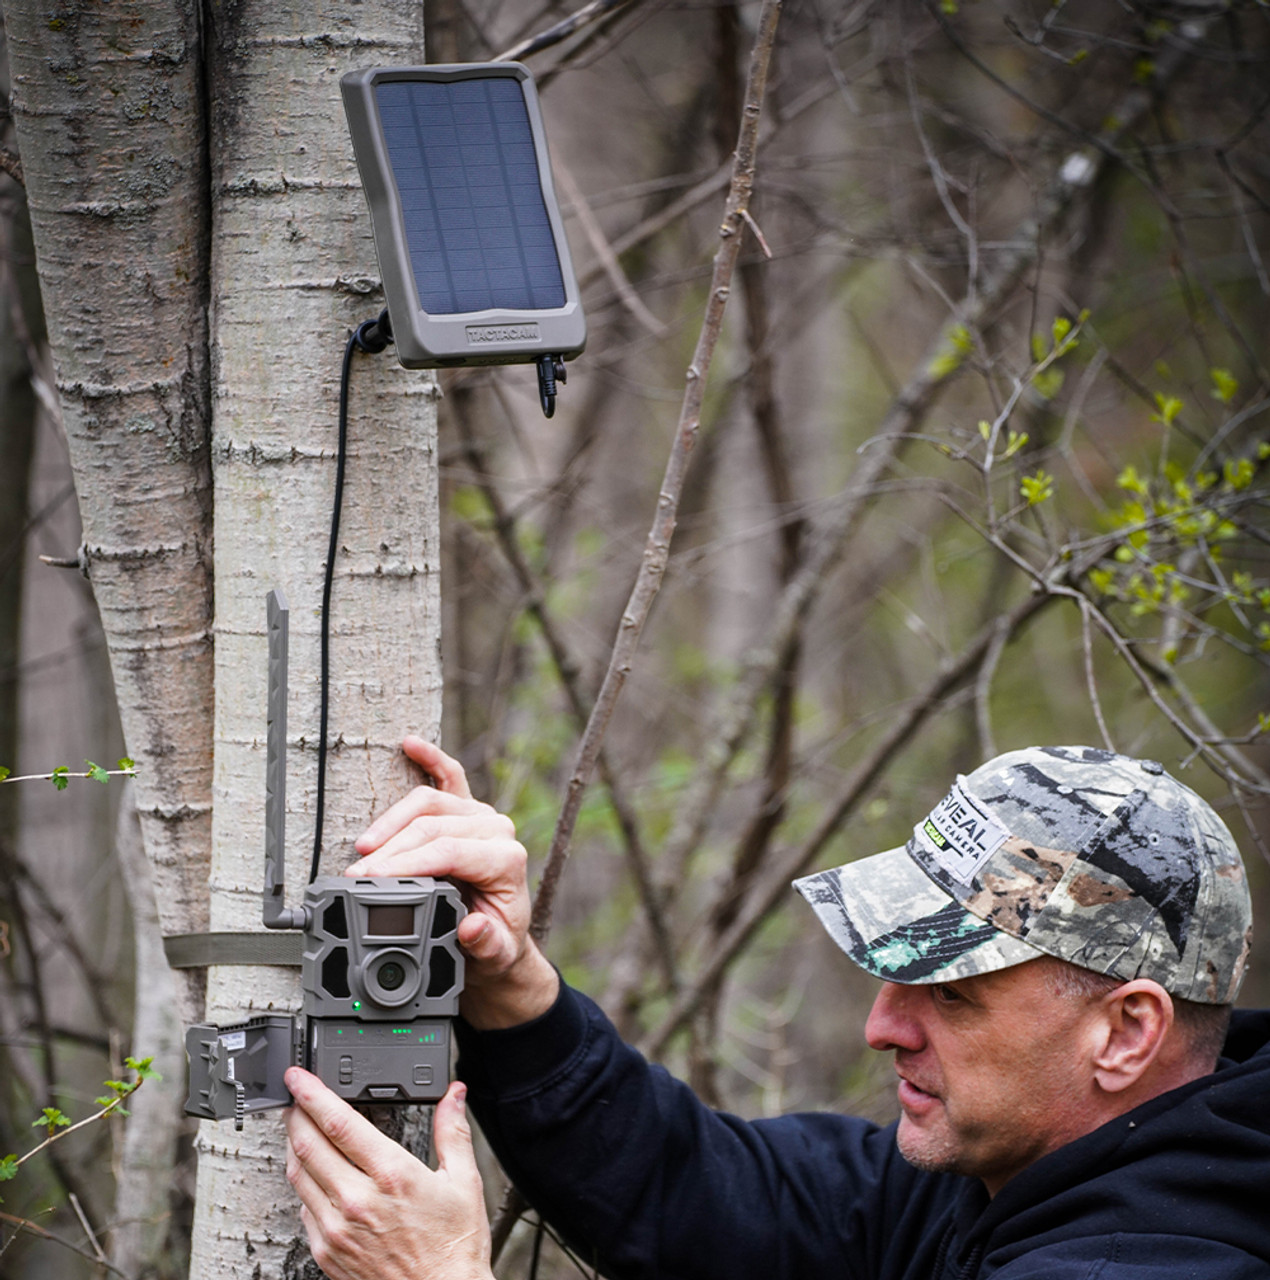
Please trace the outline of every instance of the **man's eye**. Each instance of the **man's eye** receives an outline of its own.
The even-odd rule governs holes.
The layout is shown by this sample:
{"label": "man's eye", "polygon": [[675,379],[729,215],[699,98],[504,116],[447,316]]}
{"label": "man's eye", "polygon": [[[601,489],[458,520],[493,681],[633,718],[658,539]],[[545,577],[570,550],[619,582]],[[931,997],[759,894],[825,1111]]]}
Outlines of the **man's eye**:
{"label": "man's eye", "polygon": [[954,988],[946,984],[937,984],[931,989],[936,1002],[943,1004],[950,1004],[959,1002],[962,998]]}

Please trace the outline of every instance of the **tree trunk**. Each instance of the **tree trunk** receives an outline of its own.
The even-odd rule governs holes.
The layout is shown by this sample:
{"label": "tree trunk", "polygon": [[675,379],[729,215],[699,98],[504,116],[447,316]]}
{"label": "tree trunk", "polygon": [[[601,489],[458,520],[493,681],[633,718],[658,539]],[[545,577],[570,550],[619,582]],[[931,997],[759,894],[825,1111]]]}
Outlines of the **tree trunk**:
{"label": "tree trunk", "polygon": [[[213,449],[216,503],[217,680],[211,921],[213,929],[258,930],[261,912],[266,686],[265,593],[281,586],[291,605],[288,903],[298,904],[308,873],[314,823],[319,709],[319,635],[322,580],[334,494],[340,372],[348,332],[383,308],[368,216],[347,134],[338,86],[341,73],[367,64],[422,62],[422,17],[415,0],[392,0],[367,13],[361,6],[272,5],[246,0],[214,7],[209,39],[213,202]],[[406,728],[435,733],[440,709],[438,551],[433,380],[401,369],[392,357],[358,354],[352,364],[346,485],[331,604],[331,682],[322,872],[337,873],[349,860],[351,839],[411,782],[398,744]],[[240,1134],[226,1123],[202,1125],[191,1277],[274,1276],[293,1273],[299,1207],[284,1177],[282,1120],[277,1114],[251,1120]],[[298,975],[282,968],[219,968],[209,973],[208,1017],[218,1023],[299,1005]]]}
{"label": "tree trunk", "polygon": [[[49,332],[84,527],[81,558],[90,575],[106,634],[128,751],[138,764],[137,803],[165,933],[206,929],[206,883],[210,844],[212,659],[210,566],[211,529],[205,317],[207,222],[204,138],[196,6],[140,0],[51,11],[28,0],[6,0],[15,117],[25,173]],[[183,974],[177,989],[184,1019],[200,1014],[199,980]]]}
{"label": "tree trunk", "polygon": [[111,1234],[111,1260],[118,1269],[136,1280],[172,1274],[170,1267],[181,1246],[172,1222],[174,1160],[185,1096],[184,1030],[176,1013],[174,975],[165,962],[151,867],[144,854],[134,799],[134,783],[128,782],[120,798],[115,849],[132,916],[136,979],[136,998],[132,1040],[138,1054],[152,1057],[161,1078],[148,1081],[128,1104],[130,1115],[124,1128],[120,1175],[115,1204],[115,1225]]}

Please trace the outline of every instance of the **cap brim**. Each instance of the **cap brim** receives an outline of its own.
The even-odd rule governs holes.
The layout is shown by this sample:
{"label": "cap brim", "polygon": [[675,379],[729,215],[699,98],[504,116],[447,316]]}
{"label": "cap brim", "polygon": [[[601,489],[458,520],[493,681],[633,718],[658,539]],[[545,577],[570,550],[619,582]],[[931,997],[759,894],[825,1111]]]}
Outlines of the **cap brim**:
{"label": "cap brim", "polygon": [[857,964],[880,979],[901,984],[929,984],[953,981],[1014,966],[1046,954],[970,913],[943,891],[901,847],[796,880],[792,886],[807,900],[835,942]]}

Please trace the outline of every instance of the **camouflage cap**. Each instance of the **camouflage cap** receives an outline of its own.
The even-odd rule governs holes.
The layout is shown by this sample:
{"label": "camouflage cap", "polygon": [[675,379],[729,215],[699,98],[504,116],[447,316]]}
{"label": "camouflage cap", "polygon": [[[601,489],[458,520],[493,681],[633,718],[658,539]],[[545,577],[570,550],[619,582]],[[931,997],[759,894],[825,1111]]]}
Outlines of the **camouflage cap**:
{"label": "camouflage cap", "polygon": [[794,883],[841,948],[859,965],[886,981],[917,984],[945,982],[1011,966],[1047,954],[1122,980],[1151,977],[1177,998],[1216,1005],[1233,1001],[1241,983],[1251,940],[1251,906],[1243,863],[1229,829],[1203,799],[1168,775],[1160,764],[1085,747],[1043,747],[1009,752],[958,778],[950,792],[915,829],[906,846],[802,878]]}

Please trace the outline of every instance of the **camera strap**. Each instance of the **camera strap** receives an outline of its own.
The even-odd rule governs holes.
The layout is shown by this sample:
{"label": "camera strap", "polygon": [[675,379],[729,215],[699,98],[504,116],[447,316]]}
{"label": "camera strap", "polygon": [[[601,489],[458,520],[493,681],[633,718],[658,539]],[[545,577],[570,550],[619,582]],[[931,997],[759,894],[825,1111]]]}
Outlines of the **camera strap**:
{"label": "camera strap", "polygon": [[300,966],[303,958],[304,933],[291,931],[271,932],[213,932],[172,935],[164,937],[164,949],[169,965],[174,969],[200,968],[215,965],[249,965]]}

